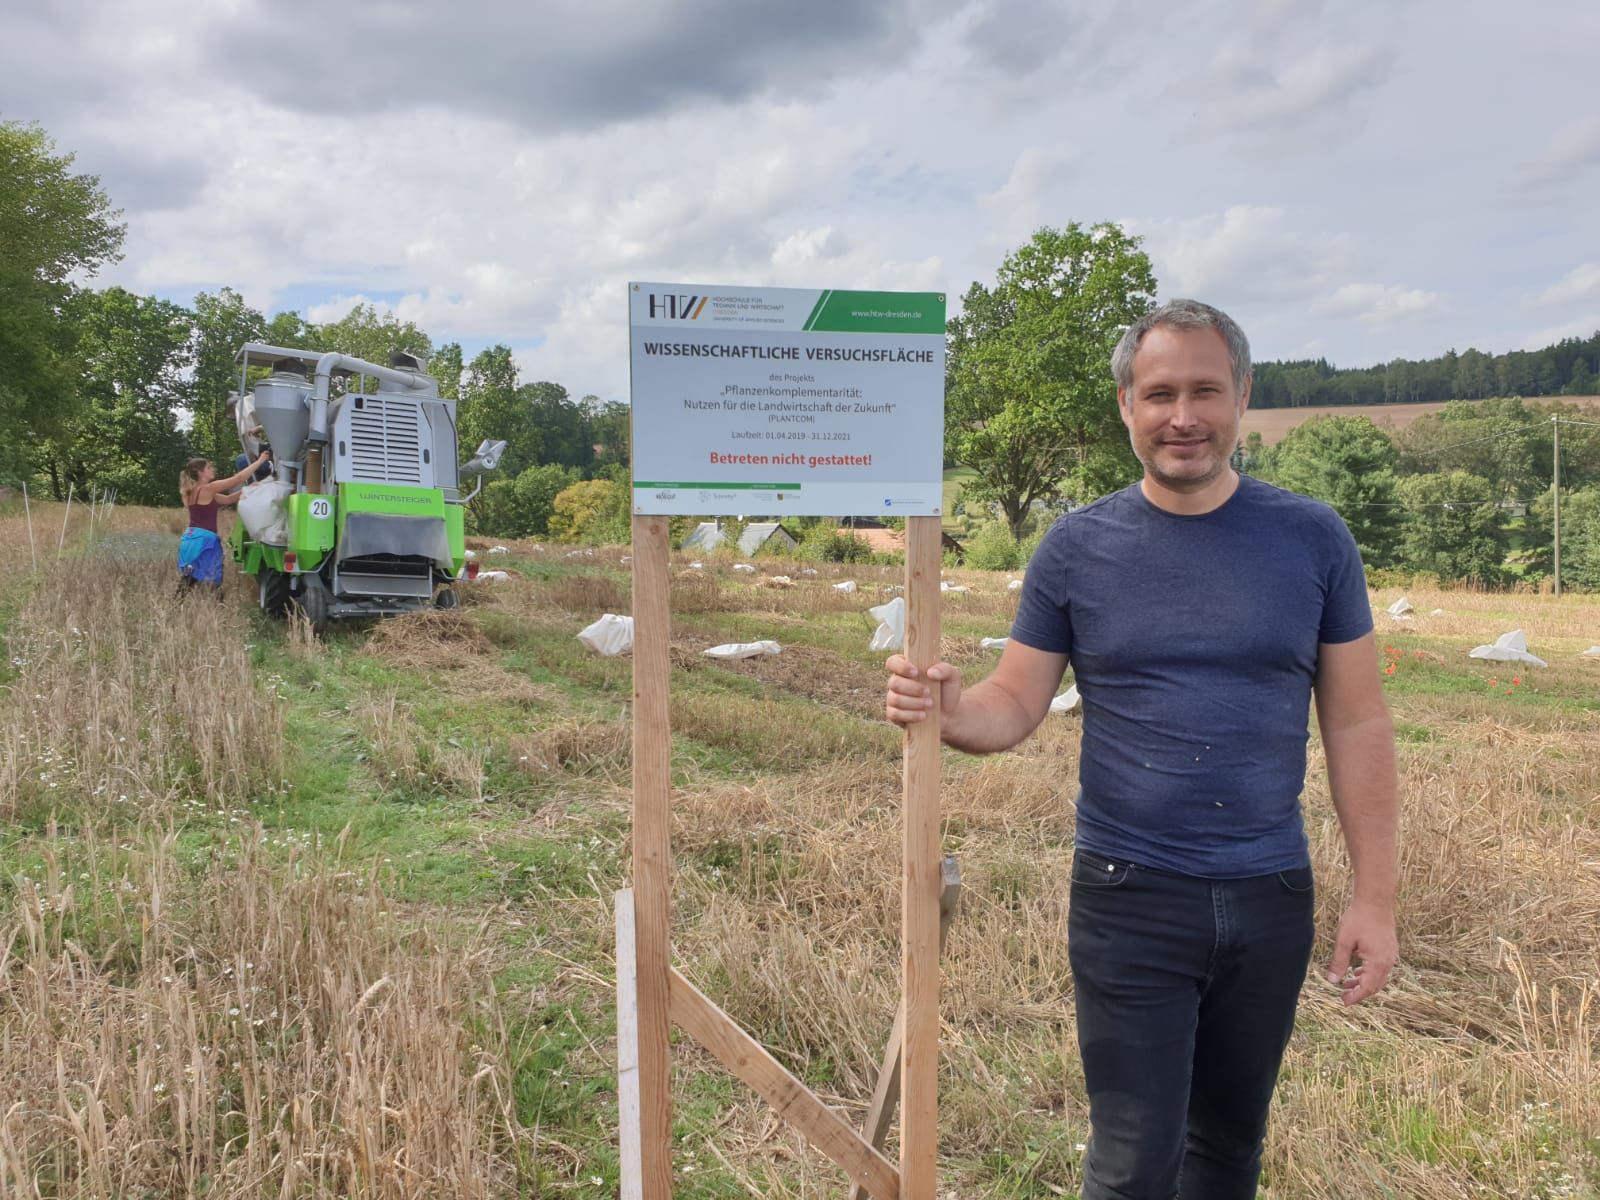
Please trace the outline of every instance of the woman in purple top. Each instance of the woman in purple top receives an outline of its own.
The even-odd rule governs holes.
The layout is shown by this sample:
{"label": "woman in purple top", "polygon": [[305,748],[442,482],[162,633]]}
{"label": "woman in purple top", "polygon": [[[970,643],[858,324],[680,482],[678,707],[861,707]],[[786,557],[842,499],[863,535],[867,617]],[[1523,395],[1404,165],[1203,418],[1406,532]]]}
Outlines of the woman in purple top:
{"label": "woman in purple top", "polygon": [[191,459],[180,475],[180,495],[188,513],[189,524],[180,541],[178,568],[181,580],[188,588],[201,581],[220,589],[222,582],[222,546],[217,530],[217,514],[220,506],[237,504],[242,493],[230,490],[243,483],[270,457],[264,449],[254,463],[226,479],[218,480],[212,462],[204,458]]}

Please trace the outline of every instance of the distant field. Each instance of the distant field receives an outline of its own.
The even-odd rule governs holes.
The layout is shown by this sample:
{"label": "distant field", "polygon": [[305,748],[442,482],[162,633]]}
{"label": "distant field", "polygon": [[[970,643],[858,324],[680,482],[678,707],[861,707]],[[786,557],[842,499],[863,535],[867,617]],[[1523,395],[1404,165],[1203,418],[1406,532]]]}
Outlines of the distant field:
{"label": "distant field", "polygon": [[[1328,406],[1247,410],[1241,425],[1241,436],[1259,431],[1266,445],[1276,444],[1295,426],[1313,417],[1328,415],[1365,415],[1381,426],[1396,428],[1404,427],[1423,415],[1436,412],[1445,407],[1443,402],[1362,406]],[[1540,399],[1568,401],[1600,410],[1600,396],[1550,397]]]}

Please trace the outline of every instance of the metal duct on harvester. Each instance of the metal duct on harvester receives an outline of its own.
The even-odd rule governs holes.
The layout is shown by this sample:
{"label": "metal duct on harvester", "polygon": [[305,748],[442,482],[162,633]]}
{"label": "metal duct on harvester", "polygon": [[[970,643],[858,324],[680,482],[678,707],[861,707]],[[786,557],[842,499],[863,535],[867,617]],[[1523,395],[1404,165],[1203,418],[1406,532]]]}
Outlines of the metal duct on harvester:
{"label": "metal duct on harvester", "polygon": [[255,414],[275,455],[280,461],[301,459],[300,452],[309,432],[311,416],[309,404],[313,389],[302,376],[280,372],[256,384],[253,390]]}

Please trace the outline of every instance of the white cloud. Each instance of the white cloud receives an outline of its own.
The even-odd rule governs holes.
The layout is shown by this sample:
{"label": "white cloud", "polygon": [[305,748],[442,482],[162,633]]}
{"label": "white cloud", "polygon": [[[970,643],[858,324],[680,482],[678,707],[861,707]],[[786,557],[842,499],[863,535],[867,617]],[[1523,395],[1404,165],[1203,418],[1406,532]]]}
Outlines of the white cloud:
{"label": "white cloud", "polygon": [[1132,218],[1124,224],[1143,237],[1163,295],[1216,296],[1225,304],[1259,304],[1307,300],[1325,290],[1352,257],[1351,236],[1340,233],[1303,232],[1292,226],[1288,214],[1281,208],[1240,204],[1221,212],[1192,218],[1168,219]]}
{"label": "white cloud", "polygon": [[1331,295],[1320,299],[1316,307],[1319,312],[1335,317],[1353,317],[1364,322],[1376,323],[1414,317],[1438,308],[1442,301],[1438,294],[1397,284],[1366,283],[1344,284],[1335,289]]}
{"label": "white cloud", "polygon": [[979,206],[987,216],[996,241],[1007,247],[1021,243],[1042,225],[1051,224],[1057,199],[1073,176],[1073,161],[1068,151],[1055,145],[1028,145],[1016,156],[1005,183],[993,191],[978,197]]}
{"label": "white cloud", "polygon": [[1526,350],[1541,349],[1568,338],[1586,339],[1600,334],[1600,308],[1595,308],[1572,320],[1528,332],[1520,340],[1518,348]]}
{"label": "white cloud", "polygon": [[1586,263],[1573,269],[1557,283],[1544,290],[1536,299],[1535,303],[1542,305],[1565,304],[1600,296],[1600,263]]}
{"label": "white cloud", "polygon": [[1587,116],[1579,123],[1566,125],[1550,141],[1546,149],[1528,161],[1521,171],[1520,181],[1523,188],[1531,192],[1542,192],[1559,188],[1600,167],[1600,118]]}

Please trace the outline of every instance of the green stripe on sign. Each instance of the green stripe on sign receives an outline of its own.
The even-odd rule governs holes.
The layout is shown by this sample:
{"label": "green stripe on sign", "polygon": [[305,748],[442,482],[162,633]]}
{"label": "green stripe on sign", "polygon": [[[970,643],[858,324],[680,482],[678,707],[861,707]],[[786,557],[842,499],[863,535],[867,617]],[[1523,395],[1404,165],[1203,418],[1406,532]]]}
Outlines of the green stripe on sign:
{"label": "green stripe on sign", "polygon": [[834,290],[826,293],[806,325],[806,329],[817,332],[943,334],[945,330],[945,295],[940,293],[871,292]]}
{"label": "green stripe on sign", "polygon": [[632,484],[635,490],[656,488],[663,489],[749,490],[801,490],[801,484],[797,482],[766,483],[760,482],[748,482],[666,481],[662,482],[636,481]]}
{"label": "green stripe on sign", "polygon": [[810,330],[822,311],[829,297],[833,293],[828,289],[824,289],[819,296],[802,328],[803,331]]}

